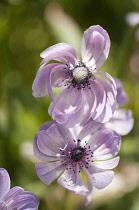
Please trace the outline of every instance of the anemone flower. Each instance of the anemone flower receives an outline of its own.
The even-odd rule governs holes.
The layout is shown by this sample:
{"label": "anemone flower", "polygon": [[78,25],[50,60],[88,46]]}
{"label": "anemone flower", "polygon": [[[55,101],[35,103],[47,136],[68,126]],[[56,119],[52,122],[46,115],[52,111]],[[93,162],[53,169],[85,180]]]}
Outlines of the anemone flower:
{"label": "anemone flower", "polygon": [[[111,118],[116,107],[116,93],[117,95],[116,86],[114,80],[108,73],[101,71],[97,71],[103,64],[107,58],[109,53],[110,45],[110,41],[108,33],[103,28],[98,25],[94,25],[96,26],[92,26],[85,31],[83,36],[81,50],[82,58],[81,62],[74,48],[68,44],[64,43],[61,43],[51,46],[41,53],[41,57],[44,58],[38,71],[32,87],[33,91],[33,95],[36,97],[41,97],[48,93],[52,101],[49,108],[49,113],[55,121],[64,126],[69,127],[73,127],[77,123],[79,123],[84,116],[84,122],[90,119],[90,117],[99,122],[103,123],[107,121]],[[64,87],[55,97],[53,94],[52,87]],[[59,61],[54,63],[47,63],[52,60]]]}
{"label": "anemone flower", "polygon": [[0,168],[0,209],[3,210],[38,210],[39,203],[39,199],[33,194],[30,192],[26,191],[25,192],[23,188],[17,186],[10,189],[10,178],[8,173],[4,168]]}
{"label": "anemone flower", "polygon": [[[81,134],[79,139],[79,129],[76,130],[76,126],[71,129],[62,126],[58,124],[54,121],[44,123],[40,128],[40,131],[36,134],[34,142],[34,153],[37,158],[44,162],[38,163],[37,162],[35,167],[37,176],[46,184],[49,185],[58,177],[58,183],[73,193],[86,196],[85,205],[88,205],[92,197],[93,187],[98,189],[102,189],[109,185],[113,179],[114,173],[111,169],[115,168],[119,161],[119,157],[112,158],[119,152],[121,141],[119,134],[112,130],[108,129],[104,129],[97,132],[93,135],[88,135],[82,138]],[[82,179],[81,174],[83,171],[86,175],[88,180],[88,186],[85,185]]]}

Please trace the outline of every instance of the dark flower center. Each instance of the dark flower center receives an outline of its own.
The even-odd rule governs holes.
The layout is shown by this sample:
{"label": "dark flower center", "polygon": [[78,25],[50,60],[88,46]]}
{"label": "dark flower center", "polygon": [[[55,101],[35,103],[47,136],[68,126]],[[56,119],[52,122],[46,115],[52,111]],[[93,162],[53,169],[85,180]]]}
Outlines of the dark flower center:
{"label": "dark flower center", "polygon": [[71,159],[76,162],[82,159],[84,152],[84,148],[75,148],[71,153]]}

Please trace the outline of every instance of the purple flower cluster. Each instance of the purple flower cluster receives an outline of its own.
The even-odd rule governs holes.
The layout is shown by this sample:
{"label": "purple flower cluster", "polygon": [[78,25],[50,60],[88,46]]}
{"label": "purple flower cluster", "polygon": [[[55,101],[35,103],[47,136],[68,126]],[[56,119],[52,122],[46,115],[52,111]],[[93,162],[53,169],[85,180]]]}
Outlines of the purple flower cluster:
{"label": "purple flower cluster", "polygon": [[[34,155],[42,162],[35,165],[37,175],[45,184],[50,185],[54,180],[58,178],[58,183],[73,193],[85,196],[85,205],[88,205],[92,197],[93,188],[102,189],[111,183],[114,173],[111,169],[115,168],[119,162],[119,157],[115,157],[118,153],[120,149],[121,141],[120,135],[125,135],[129,133],[133,126],[134,121],[131,110],[121,109],[120,107],[124,105],[129,101],[120,81],[111,77],[108,73],[98,70],[103,64],[108,57],[110,46],[110,41],[108,33],[101,26],[97,25],[91,27],[84,32],[81,48],[82,61],[80,60],[74,48],[68,44],[64,43],[60,43],[50,47],[41,53],[42,60],[41,65],[38,71],[32,87],[34,97],[41,97],[48,93],[52,101],[48,111],[54,121],[46,122],[40,126],[39,132],[35,135],[34,144]],[[54,97],[52,87],[62,87],[62,90]],[[85,184],[82,178],[82,172],[86,175],[89,184]],[[52,59],[56,63],[49,63]]]}
{"label": "purple flower cluster", "polygon": [[4,168],[0,168],[0,210],[38,210],[39,202],[38,198],[33,194],[27,191],[24,191],[24,189],[20,187],[17,186],[10,189],[10,178],[8,173]]}

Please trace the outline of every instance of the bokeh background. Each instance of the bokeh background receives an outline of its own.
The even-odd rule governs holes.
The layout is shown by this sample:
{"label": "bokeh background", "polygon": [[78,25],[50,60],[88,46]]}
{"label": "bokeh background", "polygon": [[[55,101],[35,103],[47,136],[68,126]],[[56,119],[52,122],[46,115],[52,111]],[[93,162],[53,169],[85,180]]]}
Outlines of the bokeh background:
{"label": "bokeh background", "polygon": [[47,186],[38,179],[34,170],[34,165],[37,160],[33,155],[32,146],[34,136],[40,126],[43,122],[51,120],[48,111],[50,100],[48,96],[41,98],[34,98],[32,95],[32,84],[41,60],[39,54],[46,48],[59,42],[66,42],[74,46],[80,55],[80,47],[83,31],[92,25],[98,24],[108,31],[111,41],[111,47],[110,54],[106,62],[100,69],[106,71],[114,77],[118,77],[123,83],[124,88],[127,93],[129,98],[129,103],[124,107],[132,110],[135,121],[134,127],[129,135],[122,137],[122,144],[120,154],[121,158],[119,166],[115,170],[115,177],[110,186],[103,190],[95,190],[93,198],[91,202],[86,209],[89,210],[139,210],[139,111],[139,43],[135,38],[135,31],[137,27],[131,27],[126,23],[125,18],[128,12],[132,12],[139,11],[139,0],[84,0],[77,0],[73,1],[67,0],[0,0],[0,167],[8,170],[11,178],[11,186],[20,186],[27,190],[32,192],[38,196],[40,200],[40,210],[53,210],[57,209],[66,210],[78,210],[85,209],[84,204],[84,198],[78,195],[74,195],[58,185],[56,181],[50,186]]}

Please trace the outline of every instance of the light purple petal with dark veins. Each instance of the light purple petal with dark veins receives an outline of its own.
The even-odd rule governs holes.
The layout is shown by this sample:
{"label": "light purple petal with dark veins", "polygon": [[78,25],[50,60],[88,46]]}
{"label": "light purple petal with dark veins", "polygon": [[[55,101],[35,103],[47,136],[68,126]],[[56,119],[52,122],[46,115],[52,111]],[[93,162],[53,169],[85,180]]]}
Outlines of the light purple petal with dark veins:
{"label": "light purple petal with dark veins", "polygon": [[49,121],[44,123],[40,126],[39,130],[41,131],[42,130],[46,130],[53,124],[55,124],[60,134],[64,140],[65,144],[69,143],[68,144],[68,145],[73,146],[75,146],[75,143],[73,141],[73,137],[71,133],[68,128],[64,127],[60,125],[55,121]]}
{"label": "light purple petal with dark veins", "polygon": [[40,180],[46,184],[49,185],[58,177],[60,176],[60,175],[66,167],[65,165],[62,165],[61,161],[56,161],[58,162],[42,163],[38,163],[35,165],[36,173]]}
{"label": "light purple petal with dark veins", "polygon": [[39,199],[33,194],[27,191],[25,191],[19,196],[16,206],[18,210],[37,210],[39,205]]}
{"label": "light purple petal with dark veins", "polygon": [[118,106],[122,106],[126,105],[128,101],[128,97],[123,88],[121,81],[115,78],[116,79],[114,79],[116,84],[117,90],[117,95],[116,99]]}
{"label": "light purple petal with dark veins", "polygon": [[83,127],[82,125],[82,129],[79,134],[78,138],[81,139],[82,139],[86,136],[90,134],[92,134],[96,132],[97,130],[101,128],[102,124],[102,123],[95,121],[94,122],[91,118]]}
{"label": "light purple petal with dark veins", "polygon": [[56,44],[50,47],[43,51],[40,55],[43,59],[44,58],[42,62],[40,63],[43,64],[44,64],[51,60],[56,60],[61,62],[66,63],[69,61],[71,64],[75,65],[75,63],[79,61],[77,54],[74,48],[68,44],[64,43],[60,43]]}
{"label": "light purple petal with dark veins", "polygon": [[113,157],[114,156],[119,152],[121,143],[121,139],[119,135],[115,131],[108,129],[104,129],[96,132],[90,139],[88,143],[88,145],[92,151],[93,153],[93,157],[90,159],[95,160],[105,160]]}
{"label": "light purple petal with dark veins", "polygon": [[[32,87],[33,92],[33,96],[37,97],[41,97],[48,93],[48,81],[50,73],[54,67],[61,65],[59,64],[48,64],[48,65],[41,67],[40,68],[37,73],[34,81]],[[50,93],[50,88],[49,91]]]}
{"label": "light purple petal with dark veins", "polygon": [[67,170],[60,176],[58,180],[57,180],[59,184],[63,186],[65,188],[69,190],[73,193],[81,195],[85,195],[88,190],[84,184],[82,180],[81,176],[79,172],[79,166],[77,165],[75,169],[75,174],[72,169],[69,169]]}
{"label": "light purple petal with dark veins", "polygon": [[96,95],[93,89],[89,89],[87,87],[83,93],[84,95],[84,104],[86,101],[85,108],[85,114],[84,112],[85,116],[84,119],[82,121],[81,125],[84,125],[91,117],[97,108],[97,100]]}
{"label": "light purple petal with dark veins", "polygon": [[61,155],[59,154],[60,150],[59,149],[58,153],[51,151],[49,146],[49,150],[47,146],[44,142],[46,140],[40,136],[43,134],[41,132],[43,131],[39,132],[40,133],[36,134],[33,146],[34,155],[40,160],[45,161],[52,161],[61,159]]}
{"label": "light purple petal with dark veins", "polygon": [[92,185],[98,189],[102,189],[106,187],[111,183],[114,176],[114,172],[110,170],[106,170],[100,169],[90,164],[90,161],[89,164],[88,169],[87,169],[89,173],[87,173],[84,171],[86,174],[89,180],[91,175],[92,181]]}
{"label": "light purple petal with dark veins", "polygon": [[111,169],[115,168],[118,164],[120,159],[120,157],[116,157],[108,160],[102,161],[95,161],[90,163],[89,166],[91,165],[93,168],[94,166],[101,169]]}
{"label": "light purple petal with dark veins", "polygon": [[93,119],[97,121],[99,121],[96,119],[100,116],[104,109],[106,102],[106,94],[102,85],[96,80],[92,81],[90,81],[90,85],[96,96],[97,102],[96,108],[92,116],[91,115],[92,119]]}
{"label": "light purple petal with dark veins", "polygon": [[24,191],[24,189],[20,187],[16,186],[16,187],[11,188],[7,194],[5,196],[3,200],[6,204],[7,204],[8,208],[12,210],[12,209],[16,208],[16,204],[20,194],[22,194]]}
{"label": "light purple petal with dark veins", "polygon": [[81,49],[82,54],[83,62],[85,62],[87,66],[88,67],[92,67],[92,69],[96,69],[100,68],[107,58],[109,53],[110,45],[110,39],[108,33],[103,28],[98,25],[94,26],[92,26],[85,31],[83,36],[82,43],[82,51]]}
{"label": "light purple petal with dark veins", "polygon": [[130,110],[119,109],[115,111],[113,116],[110,120],[110,121],[104,124],[103,127],[112,129],[116,131],[119,135],[127,135],[132,129],[134,124],[134,120],[132,116],[132,111]]}
{"label": "light purple petal with dark veins", "polygon": [[75,125],[75,124],[79,122],[84,112],[84,110],[82,92],[73,87],[70,87],[68,90],[67,88],[60,92],[55,98],[55,103],[51,102],[48,112],[56,122],[60,124],[67,127],[71,127]]}
{"label": "light purple petal with dark veins", "polygon": [[0,200],[4,199],[3,198],[10,189],[10,178],[8,173],[7,170],[3,169],[5,168],[0,168]]}

